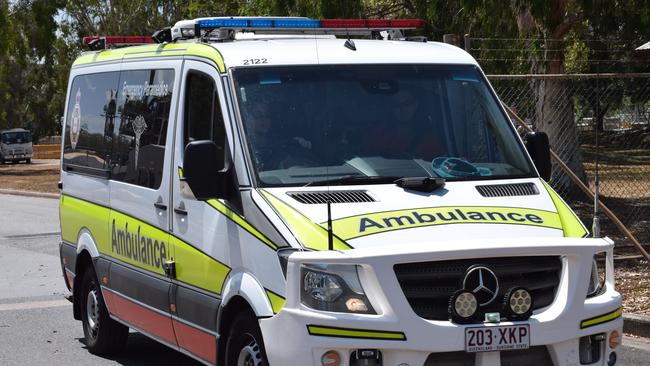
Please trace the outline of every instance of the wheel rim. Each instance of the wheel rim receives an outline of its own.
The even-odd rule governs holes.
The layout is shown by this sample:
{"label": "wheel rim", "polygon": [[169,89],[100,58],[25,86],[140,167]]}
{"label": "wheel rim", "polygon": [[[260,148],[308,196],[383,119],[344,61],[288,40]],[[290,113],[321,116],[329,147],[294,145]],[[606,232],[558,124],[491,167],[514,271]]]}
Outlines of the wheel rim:
{"label": "wheel rim", "polygon": [[249,342],[240,350],[237,362],[237,366],[262,366],[262,357],[260,347],[254,338],[249,335],[248,334]]}
{"label": "wheel rim", "polygon": [[88,331],[93,338],[97,338],[96,337],[99,327],[99,306],[97,290],[93,287],[88,293],[87,297],[86,306],[86,311],[88,327]]}

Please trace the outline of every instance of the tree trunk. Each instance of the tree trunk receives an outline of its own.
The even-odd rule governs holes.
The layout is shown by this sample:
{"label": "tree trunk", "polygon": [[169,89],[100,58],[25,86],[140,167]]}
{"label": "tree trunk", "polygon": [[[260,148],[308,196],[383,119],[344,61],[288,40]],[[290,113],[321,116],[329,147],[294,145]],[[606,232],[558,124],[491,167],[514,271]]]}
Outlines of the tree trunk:
{"label": "tree trunk", "polygon": [[[550,78],[542,78],[534,81],[533,85],[536,95],[536,111],[535,126],[537,130],[546,132],[549,137],[551,147],[581,180],[585,181],[585,175],[582,156],[579,147],[579,138],[574,116],[574,108],[572,94],[566,80]],[[545,42],[545,55],[546,63],[538,63],[533,66],[534,72],[548,74],[564,74],[564,56],[562,50],[562,41],[555,39],[550,39]],[[569,177],[558,169],[554,169],[552,179],[556,181],[555,187],[563,191],[572,190],[573,185]]]}

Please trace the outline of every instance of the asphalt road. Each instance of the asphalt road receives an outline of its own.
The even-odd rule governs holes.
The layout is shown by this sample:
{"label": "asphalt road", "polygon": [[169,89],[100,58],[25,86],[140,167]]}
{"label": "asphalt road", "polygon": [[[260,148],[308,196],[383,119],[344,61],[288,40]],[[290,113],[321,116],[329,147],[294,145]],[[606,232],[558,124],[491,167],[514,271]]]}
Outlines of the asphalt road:
{"label": "asphalt road", "polygon": [[[54,364],[77,365],[199,365],[194,360],[155,342],[138,333],[131,333],[126,349],[117,358],[103,358],[92,355],[85,348],[81,323],[73,319],[71,305],[64,297],[68,292],[64,284],[59,263],[58,248],[59,239],[58,201],[53,199],[0,195],[0,365],[50,365]],[[623,348],[619,352],[620,361],[618,365],[638,366],[650,364],[650,339],[626,337]]]}

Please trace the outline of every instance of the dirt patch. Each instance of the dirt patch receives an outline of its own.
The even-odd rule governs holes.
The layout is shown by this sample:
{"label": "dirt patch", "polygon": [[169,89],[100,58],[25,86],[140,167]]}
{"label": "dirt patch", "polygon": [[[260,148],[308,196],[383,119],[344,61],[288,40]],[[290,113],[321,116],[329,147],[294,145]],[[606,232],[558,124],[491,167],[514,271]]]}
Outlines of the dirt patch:
{"label": "dirt patch", "polygon": [[650,314],[650,264],[646,261],[636,261],[625,263],[616,263],[615,275],[616,281],[616,288],[623,296],[623,308],[625,313]]}
{"label": "dirt patch", "polygon": [[32,191],[52,193],[58,193],[59,169],[59,160],[32,160],[32,164],[0,164],[0,188],[5,189],[10,189]]}

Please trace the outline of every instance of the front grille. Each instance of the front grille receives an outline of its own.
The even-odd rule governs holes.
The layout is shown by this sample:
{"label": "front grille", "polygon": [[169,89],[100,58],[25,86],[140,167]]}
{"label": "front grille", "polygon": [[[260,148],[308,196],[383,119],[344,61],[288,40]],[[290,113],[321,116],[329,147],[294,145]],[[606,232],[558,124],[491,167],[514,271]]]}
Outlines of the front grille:
{"label": "front grille", "polygon": [[464,277],[469,268],[479,264],[492,270],[499,280],[499,294],[493,302],[480,308],[480,320],[485,312],[501,312],[501,302],[509,288],[521,285],[530,291],[534,301],[534,309],[538,309],[548,306],[553,302],[559,282],[562,266],[562,258],[555,256],[534,257],[484,258],[429,262],[395,264],[394,270],[401,287],[414,312],[423,318],[431,320],[449,320],[448,309],[450,298],[455,292],[461,289]]}
{"label": "front grille", "polygon": [[539,191],[534,183],[518,183],[514,184],[485,185],[476,186],[477,191],[484,197],[498,197],[517,196],[538,195]]}
{"label": "front grille", "polygon": [[321,191],[299,192],[286,192],[289,196],[304,204],[326,204],[328,200],[332,203],[351,203],[372,202],[376,202],[366,191],[358,190],[356,191]]}

